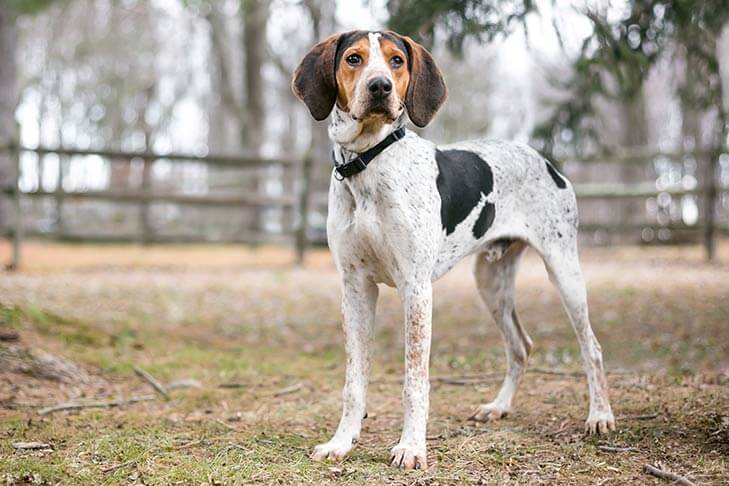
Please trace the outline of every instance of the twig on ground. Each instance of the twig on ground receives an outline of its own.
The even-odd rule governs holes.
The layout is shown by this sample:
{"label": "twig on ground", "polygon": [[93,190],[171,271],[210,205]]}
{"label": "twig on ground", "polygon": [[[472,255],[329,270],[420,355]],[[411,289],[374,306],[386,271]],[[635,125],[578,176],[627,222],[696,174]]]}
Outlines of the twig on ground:
{"label": "twig on ground", "polygon": [[146,401],[152,401],[157,398],[153,395],[143,395],[124,399],[120,399],[108,401],[83,402],[73,401],[65,402],[43,408],[38,411],[39,415],[45,415],[61,411],[86,409],[87,408],[109,408],[118,407],[129,404]]}
{"label": "twig on ground", "polygon": [[201,444],[204,442],[202,439],[197,439],[199,440],[194,440],[180,445],[175,447],[174,449],[177,450],[181,450]]}
{"label": "twig on ground", "polygon": [[530,368],[532,369],[527,369],[527,373],[535,373],[539,374],[559,376],[580,377],[585,374],[581,372],[572,371],[556,370],[544,368]]}
{"label": "twig on ground", "polygon": [[658,414],[646,414],[648,415],[644,415],[626,416],[618,417],[618,420],[650,420],[658,417],[660,415]]}
{"label": "twig on ground", "polygon": [[109,473],[121,468],[122,468],[135,464],[137,461],[137,459],[133,459],[122,463],[105,467],[101,469],[102,473]]}
{"label": "twig on ground", "polygon": [[274,397],[278,397],[289,394],[294,393],[298,391],[303,387],[302,383],[296,383],[296,384],[283,388],[279,390],[273,394]]}
{"label": "twig on ground", "polygon": [[637,449],[632,447],[622,447],[606,445],[597,445],[598,449],[603,451],[610,452],[632,452],[637,451]]}
{"label": "twig on ground", "polygon": [[694,483],[682,476],[675,473],[658,468],[649,464],[645,464],[643,468],[644,472],[650,475],[663,479],[676,482],[682,485],[687,486],[694,486]]}
{"label": "twig on ground", "polygon": [[[580,377],[584,376],[584,372],[580,371],[573,371],[563,370],[544,368],[529,368],[526,373],[534,373],[548,375],[561,376],[576,377]],[[604,374],[613,375],[622,375],[634,373],[627,370],[606,370]]]}
{"label": "twig on ground", "polygon": [[168,391],[171,390],[190,388],[201,388],[204,386],[198,380],[192,379],[181,379],[167,384],[166,388]]}
{"label": "twig on ground", "polygon": [[462,386],[477,385],[481,384],[492,383],[499,380],[499,378],[493,377],[457,377],[441,376],[437,376],[432,379],[439,383],[451,385]]}
{"label": "twig on ground", "polygon": [[13,442],[12,447],[17,450],[33,450],[52,449],[52,446],[50,444],[39,442]]}
{"label": "twig on ground", "polygon": [[560,424],[557,430],[550,432],[545,435],[548,437],[555,437],[563,433],[565,430],[569,422],[569,420],[565,419]]}
{"label": "twig on ground", "polygon": [[215,422],[221,425],[225,428],[232,431],[239,432],[240,432],[240,430],[233,426],[226,423],[222,420],[218,418],[218,419],[214,420],[217,421]]}
{"label": "twig on ground", "polygon": [[245,383],[234,382],[230,382],[228,383],[222,383],[218,385],[218,388],[235,389],[248,387],[249,385]]}
{"label": "twig on ground", "polygon": [[0,341],[7,342],[14,342],[19,340],[19,335],[16,331],[12,330],[0,330]]}
{"label": "twig on ground", "polygon": [[157,380],[150,374],[144,370],[140,368],[135,366],[134,371],[137,375],[149,383],[154,389],[157,392],[164,397],[165,400],[169,400],[170,397],[165,387]]}

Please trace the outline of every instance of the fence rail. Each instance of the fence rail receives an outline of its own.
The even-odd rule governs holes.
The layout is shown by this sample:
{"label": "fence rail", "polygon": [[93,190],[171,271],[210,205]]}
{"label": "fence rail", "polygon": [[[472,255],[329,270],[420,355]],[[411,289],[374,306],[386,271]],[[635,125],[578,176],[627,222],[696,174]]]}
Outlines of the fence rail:
{"label": "fence rail", "polygon": [[[266,208],[278,208],[295,214],[296,227],[283,229],[275,235],[255,230],[237,234],[222,241],[238,243],[253,243],[268,241],[291,243],[295,248],[298,262],[303,261],[308,242],[310,207],[323,207],[327,198],[324,193],[311,193],[312,162],[310,154],[300,159],[294,157],[268,158],[248,156],[235,157],[231,156],[172,153],[132,152],[111,150],[52,148],[0,147],[0,153],[12,153],[16,160],[16,174],[14,187],[0,188],[0,195],[10,196],[16,221],[4,234],[13,239],[13,259],[9,267],[16,268],[20,265],[23,239],[27,236],[73,241],[116,242],[128,241],[155,242],[197,242],[206,240],[196,235],[173,236],[153,233],[149,220],[149,207],[153,204],[166,204],[197,207],[252,208],[256,210]],[[194,194],[155,190],[150,186],[151,165],[157,161],[176,162],[197,162],[209,167],[232,168],[243,170],[276,167],[284,171],[293,171],[299,189],[297,193],[272,196],[257,193],[245,194]],[[140,218],[139,235],[125,236],[100,234],[91,232],[76,234],[24,231],[23,199],[54,198],[60,219],[64,202],[88,200],[140,205]],[[140,189],[126,190],[111,189],[80,191],[64,191],[63,186],[63,171],[60,164],[64,157],[97,156],[114,163],[131,164],[134,160],[144,162]],[[714,175],[694,188],[670,187],[659,190],[654,182],[630,184],[606,183],[591,183],[575,184],[575,191],[579,200],[623,200],[656,197],[664,193],[674,196],[693,195],[704,200],[704,206],[712,212],[720,195],[729,191],[729,186],[718,185]],[[656,223],[630,224],[623,223],[606,225],[584,224],[580,227],[585,231],[609,230],[620,233],[646,229],[666,229],[677,232],[703,234],[709,257],[712,257],[714,233],[729,233],[729,226],[716,225],[714,214],[704,214],[701,220],[690,226],[676,224],[660,225]],[[21,153],[34,153],[40,158],[52,154],[59,157],[59,172],[56,190],[21,191]],[[670,153],[641,149],[602,156],[586,157],[578,161],[590,164],[604,162],[623,164],[642,163],[661,157],[678,160],[688,156],[697,158],[710,156],[704,152],[678,152]],[[238,180],[225,173],[222,180],[209,186],[213,191],[234,188]]]}
{"label": "fence rail", "polygon": [[[187,243],[207,241],[199,236],[189,235],[170,235],[152,234],[149,222],[149,209],[151,204],[167,204],[196,207],[253,208],[278,208],[295,212],[299,225],[295,228],[284,228],[276,234],[265,234],[261,231],[238,232],[234,237],[227,237],[223,241],[231,243],[290,242],[294,244],[299,261],[303,260],[308,243],[305,211],[307,210],[310,186],[310,160],[291,157],[271,158],[247,156],[200,155],[181,153],[162,153],[123,151],[101,149],[35,148],[8,146],[0,148],[0,153],[11,154],[16,160],[15,182],[12,187],[0,187],[0,195],[9,196],[12,202],[12,210],[15,214],[13,225],[3,232],[4,236],[13,238],[13,256],[8,268],[12,269],[20,267],[23,240],[27,237],[56,239],[66,241],[170,243]],[[257,193],[230,195],[194,194],[155,190],[150,187],[151,165],[158,161],[200,163],[210,167],[244,170],[276,167],[288,171],[299,171],[295,176],[299,182],[300,194],[282,194],[278,196],[270,196]],[[89,232],[73,234],[62,232],[51,233],[25,230],[23,208],[21,199],[54,199],[59,217],[64,203],[78,201],[100,201],[122,204],[135,204],[140,206],[140,226],[134,235],[111,235]],[[131,164],[134,160],[143,162],[142,180],[139,189],[121,190],[115,189],[67,191],[63,189],[63,171],[60,162],[63,158],[96,156],[114,163]],[[56,190],[45,190],[21,191],[21,153],[34,153],[40,158],[47,155],[59,156],[59,172]]]}

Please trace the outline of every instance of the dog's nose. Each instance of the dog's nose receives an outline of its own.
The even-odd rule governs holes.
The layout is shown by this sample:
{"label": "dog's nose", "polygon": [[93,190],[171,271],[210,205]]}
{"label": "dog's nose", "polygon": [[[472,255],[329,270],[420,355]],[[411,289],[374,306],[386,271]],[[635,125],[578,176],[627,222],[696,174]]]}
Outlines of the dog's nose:
{"label": "dog's nose", "polygon": [[378,77],[369,81],[368,85],[368,89],[372,97],[378,99],[382,99],[388,97],[392,90],[392,82],[388,79],[384,77]]}

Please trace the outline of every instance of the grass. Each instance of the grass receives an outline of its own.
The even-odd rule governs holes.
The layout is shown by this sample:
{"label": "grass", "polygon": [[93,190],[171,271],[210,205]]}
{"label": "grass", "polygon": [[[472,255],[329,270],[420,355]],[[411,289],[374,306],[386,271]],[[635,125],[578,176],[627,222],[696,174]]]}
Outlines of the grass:
{"label": "grass", "polygon": [[[641,472],[643,464],[658,463],[701,484],[726,484],[729,480],[729,336],[725,330],[729,307],[729,268],[701,264],[696,249],[625,249],[585,251],[584,264],[589,287],[592,320],[604,351],[618,431],[605,437],[587,438],[581,434],[588,401],[585,379],[567,374],[544,374],[538,370],[580,371],[579,350],[554,291],[534,255],[528,255],[518,281],[519,312],[536,345],[520,392],[513,414],[501,422],[477,425],[463,420],[498,391],[499,378],[478,385],[456,386],[432,381],[429,432],[429,471],[401,472],[386,465],[389,449],[397,441],[402,419],[399,378],[402,373],[401,311],[394,291],[381,291],[369,407],[360,444],[343,464],[313,463],[307,457],[313,446],[328,439],[339,418],[344,359],[339,328],[339,280],[325,253],[316,253],[306,268],[288,268],[284,251],[268,248],[254,251],[225,248],[168,249],[185,264],[175,263],[162,246],[145,251],[120,247],[95,248],[37,244],[25,253],[37,257],[25,272],[0,279],[0,326],[17,329],[23,342],[78,361],[101,381],[87,386],[64,385],[0,371],[0,480],[10,484],[233,484],[502,483],[616,484],[661,482]],[[485,375],[504,369],[501,339],[477,297],[468,265],[461,265],[436,285],[431,376]],[[171,401],[143,402],[119,408],[39,415],[36,407],[71,399],[103,399],[152,393],[148,386],[133,374],[132,366],[141,366],[162,381],[196,378],[204,387],[171,391]],[[16,440],[51,443],[52,450],[19,452],[11,447]],[[631,448],[625,452],[608,452],[599,448],[605,445]],[[278,395],[293,384],[302,384],[295,392]],[[240,388],[217,387],[234,381]]]}

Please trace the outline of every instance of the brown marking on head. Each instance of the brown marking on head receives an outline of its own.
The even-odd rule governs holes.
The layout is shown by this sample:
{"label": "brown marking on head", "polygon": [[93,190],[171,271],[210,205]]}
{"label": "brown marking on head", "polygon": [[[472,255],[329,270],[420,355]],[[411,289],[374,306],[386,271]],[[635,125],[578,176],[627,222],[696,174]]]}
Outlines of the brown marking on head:
{"label": "brown marking on head", "polygon": [[447,98],[447,88],[444,77],[430,53],[422,46],[407,36],[402,36],[392,33],[400,38],[407,48],[410,81],[405,99],[405,105],[412,122],[419,127],[423,127],[429,124],[435,114]]}
{"label": "brown marking on head", "polygon": [[[445,100],[447,91],[443,77],[432,57],[424,48],[408,37],[389,32],[353,31],[330,37],[316,46],[307,54],[295,73],[292,85],[294,93],[306,104],[315,119],[321,120],[327,117],[335,103],[343,110],[365,123],[394,121],[405,107],[413,123],[420,127],[427,125]],[[377,78],[385,79],[393,88],[390,95],[376,99],[367,86]]]}
{"label": "brown marking on head", "polygon": [[[395,91],[400,101],[405,100],[410,82],[410,73],[408,65],[408,59],[407,50],[404,45],[396,43],[393,38],[388,36],[381,39],[380,44],[384,59],[387,60],[391,72],[395,87]],[[403,59],[403,63],[401,65],[391,62],[397,58]]]}
{"label": "brown marking on head", "polygon": [[[350,102],[354,99],[356,87],[360,77],[369,60],[370,54],[370,45],[367,35],[359,35],[349,46],[344,46],[338,61],[335,75],[337,86],[337,103],[340,108],[347,112],[350,110]],[[356,65],[351,64],[348,59],[354,59],[355,56],[362,60]]]}

